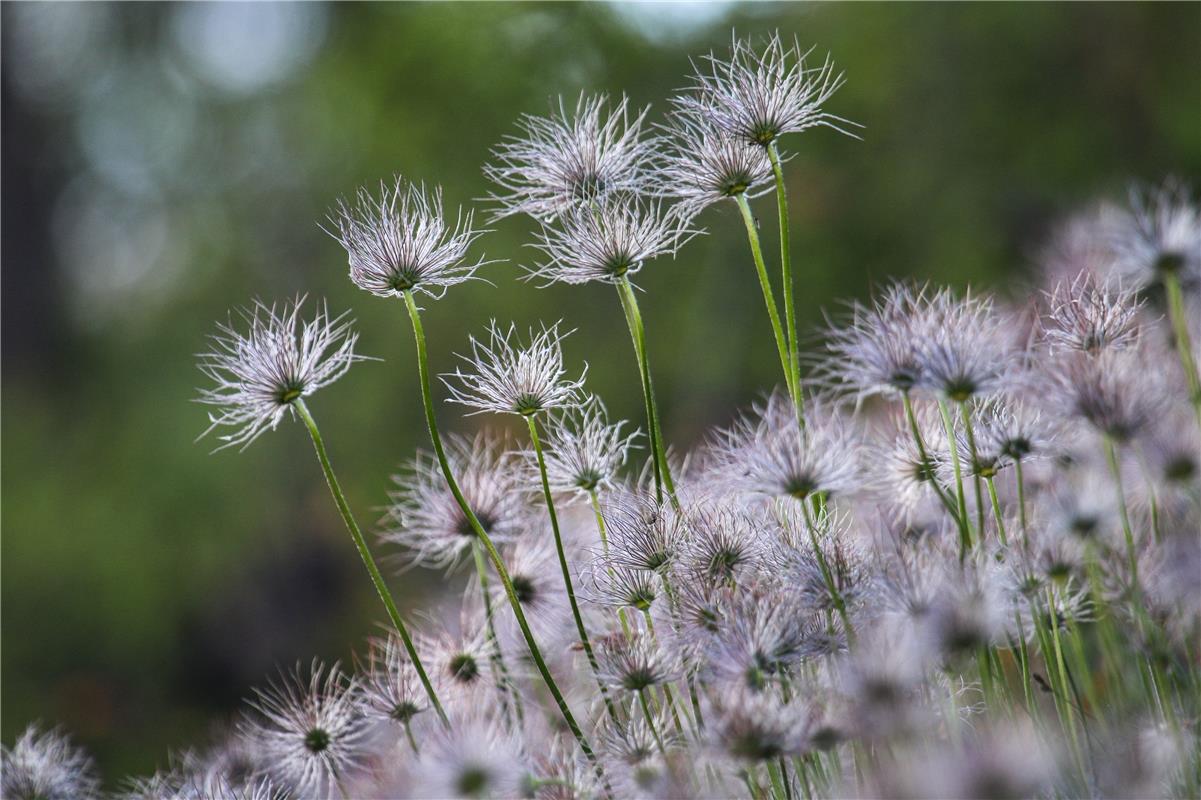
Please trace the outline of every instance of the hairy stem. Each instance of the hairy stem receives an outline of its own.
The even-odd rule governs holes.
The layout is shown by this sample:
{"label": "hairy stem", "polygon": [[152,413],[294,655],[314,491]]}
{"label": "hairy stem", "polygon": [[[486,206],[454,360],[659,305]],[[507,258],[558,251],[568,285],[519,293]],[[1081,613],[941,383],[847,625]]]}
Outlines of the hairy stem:
{"label": "hairy stem", "polygon": [[366,568],[394,626],[397,630],[407,653],[433,706],[445,724],[447,720],[445,712],[435,692],[413,644],[411,636],[403,620],[344,496],[333,470],[317,425],[302,397],[293,401],[293,406],[307,427],[330,490],[339,511]]}

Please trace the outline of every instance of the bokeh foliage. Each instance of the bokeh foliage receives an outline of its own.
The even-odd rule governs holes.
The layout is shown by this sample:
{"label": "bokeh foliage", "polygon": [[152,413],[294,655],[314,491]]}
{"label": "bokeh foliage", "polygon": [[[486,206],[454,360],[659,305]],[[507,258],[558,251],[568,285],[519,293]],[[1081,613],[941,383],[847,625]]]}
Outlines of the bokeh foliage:
{"label": "bokeh foliage", "polygon": [[[358,317],[363,351],[384,361],[364,364],[311,402],[360,521],[374,521],[394,467],[425,442],[411,347],[401,306],[358,293],[345,278],[344,254],[316,225],[335,197],[396,172],[443,185],[452,205],[487,193],[478,168],[521,112],[544,113],[557,95],[623,91],[658,115],[695,57],[740,35],[780,32],[830,51],[849,78],[829,109],[865,125],[860,142],[820,129],[787,142],[800,319],[811,331],[825,310],[895,275],[1017,292],[1051,223],[1098,194],[1119,194],[1129,180],[1201,176],[1201,4],[772,4],[664,7],[575,4],[461,3],[252,7],[72,4],[3,6],[3,634],[0,732],[7,743],[32,719],[62,722],[96,753],[109,777],[162,764],[167,750],[203,740],[207,727],[275,667],[315,655],[346,659],[382,617],[328,498],[303,432],[291,423],[240,453],[209,454],[202,408],[188,402],[199,379],[193,360],[214,320],[251,299],[308,293]],[[686,447],[774,383],[778,364],[733,208],[703,217],[710,234],[639,274],[667,435]],[[590,363],[589,384],[617,414],[638,420],[641,396],[617,301],[608,286],[538,288],[516,280],[529,251],[529,223],[508,219],[482,240],[483,251],[510,261],[485,270],[493,285],[474,283],[426,305],[431,357],[444,371],[490,318],[526,323],[567,319],[569,359]],[[415,602],[445,579],[409,571],[393,580],[400,597]],[[443,424],[462,431],[481,423],[447,407]],[[775,212],[768,197],[758,207],[770,233]]]}

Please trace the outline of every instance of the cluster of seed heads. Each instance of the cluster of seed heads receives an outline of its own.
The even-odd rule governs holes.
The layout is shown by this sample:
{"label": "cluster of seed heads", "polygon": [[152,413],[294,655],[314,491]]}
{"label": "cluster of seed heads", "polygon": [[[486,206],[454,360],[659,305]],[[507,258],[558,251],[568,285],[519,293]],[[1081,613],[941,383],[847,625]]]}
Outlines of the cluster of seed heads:
{"label": "cluster of seed heads", "polygon": [[[1045,257],[1042,290],[1019,303],[982,293],[896,283],[828,318],[796,392],[776,390],[679,459],[667,457],[648,379],[646,433],[610,417],[563,354],[558,323],[528,333],[493,322],[445,380],[452,402],[527,422],[530,444],[502,433],[441,437],[429,412],[433,452],[416,454],[398,474],[377,538],[401,566],[431,566],[466,582],[409,635],[403,625],[372,641],[353,671],[316,664],[279,675],[214,745],[179,755],[158,774],[126,784],[120,798],[379,798],[988,797],[1195,797],[1201,789],[1197,731],[1201,710],[1201,401],[1196,384],[1201,323],[1201,217],[1181,184],[1171,182],[1069,221]],[[729,57],[709,56],[652,136],[647,111],[589,96],[547,118],[526,116],[485,172],[495,182],[494,217],[526,213],[539,223],[537,278],[623,285],[650,259],[678,251],[706,206],[770,192],[783,138],[820,125],[845,131],[851,124],[823,109],[843,80],[832,65],[774,37],[762,45],[736,39]],[[359,360],[350,323],[321,309],[305,324],[300,299],[280,308],[258,304],[219,331],[199,365],[216,386],[200,392],[225,445],[245,445],[293,414],[308,422],[336,497],[341,498],[305,400]],[[414,293],[435,297],[475,274],[473,215],[445,221],[440,193],[398,179],[330,216],[356,285],[375,295],[404,298],[414,319],[422,378],[430,388]],[[94,766],[62,733],[31,728],[3,753],[4,798],[97,798]]]}

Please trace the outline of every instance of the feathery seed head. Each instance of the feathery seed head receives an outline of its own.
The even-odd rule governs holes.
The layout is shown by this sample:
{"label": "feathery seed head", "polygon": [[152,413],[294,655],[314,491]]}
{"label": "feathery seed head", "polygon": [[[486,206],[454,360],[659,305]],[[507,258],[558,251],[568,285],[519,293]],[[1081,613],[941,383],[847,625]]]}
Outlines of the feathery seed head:
{"label": "feathery seed head", "polygon": [[1201,212],[1191,200],[1187,186],[1179,181],[1170,179],[1157,187],[1133,187],[1130,192],[1130,209],[1111,209],[1106,218],[1106,243],[1110,249],[1114,272],[1140,286],[1146,286],[1159,281],[1165,273],[1175,274],[1183,285],[1193,288],[1201,281]]}
{"label": "feathery seed head", "polygon": [[[610,425],[603,401],[591,394],[577,406],[549,416],[543,442],[544,456],[548,480],[552,491],[587,498],[589,494],[612,487],[619,471],[625,463],[632,445],[640,434],[638,430],[623,435],[624,420]],[[531,450],[523,453],[527,467],[537,470],[536,454]]]}
{"label": "feathery seed head", "polygon": [[677,198],[684,213],[693,217],[714,203],[743,196],[756,197],[771,189],[772,168],[765,149],[720,131],[711,121],[694,110],[680,107],[673,111],[664,130],[669,135],[663,158],[663,165],[656,175],[656,195]]}
{"label": "feathery seed head", "polygon": [[1082,272],[1073,281],[1060,283],[1053,292],[1048,294],[1049,310],[1043,321],[1044,336],[1053,348],[1058,347],[1095,354],[1103,349],[1121,349],[1133,343],[1139,335],[1139,315],[1143,305],[1135,290],[1125,289],[1117,282],[1102,283],[1092,273]]}
{"label": "feathery seed head", "polygon": [[680,667],[674,655],[661,646],[649,632],[633,623],[629,633],[618,631],[596,638],[596,655],[599,667],[598,678],[613,688],[630,692],[637,692],[676,679]]}
{"label": "feathery seed head", "polygon": [[941,394],[953,402],[963,402],[972,397],[994,394],[1004,388],[1012,370],[1014,353],[1007,336],[1008,321],[994,309],[991,299],[968,295],[959,300],[945,288],[931,296],[928,312],[933,315],[933,321],[919,345],[921,367],[918,386]]}
{"label": "feathery seed head", "polygon": [[654,137],[644,137],[642,127],[649,107],[635,113],[624,96],[612,108],[606,95],[586,96],[582,93],[573,112],[568,113],[560,97],[557,113],[547,117],[524,115],[519,123],[521,134],[508,139],[494,149],[495,164],[484,167],[484,173],[500,190],[488,197],[499,205],[493,219],[519,214],[529,215],[545,222],[571,209],[599,202],[616,192],[642,193],[654,166],[657,144]]}
{"label": "feathery seed head", "polygon": [[496,720],[478,711],[470,711],[453,720],[450,728],[438,726],[423,743],[416,771],[415,796],[429,798],[492,798],[520,796],[521,789],[528,772],[525,755],[518,739]]}
{"label": "feathery seed head", "polygon": [[238,312],[249,328],[245,334],[235,329],[232,322],[218,324],[218,333],[210,336],[211,351],[199,355],[199,369],[217,384],[214,388],[200,389],[197,402],[217,407],[209,416],[211,424],[202,436],[219,427],[232,427],[234,431],[217,437],[225,443],[218,448],[248,445],[266,430],[275,428],[288,412],[293,412],[292,403],[339,379],[353,363],[365,358],[354,353],[357,336],[345,314],[331,318],[324,303],[310,322],[300,323],[300,313],[306,298],[300,297],[283,305],[281,309],[257,301],[249,308]]}
{"label": "feathery seed head", "polygon": [[[470,337],[472,356],[460,356],[472,366],[467,373],[460,370],[442,379],[452,394],[451,401],[476,409],[475,413],[487,412],[510,413],[528,417],[544,410],[573,408],[580,403],[580,394],[587,368],[575,379],[567,379],[560,342],[571,332],[559,334],[559,322],[538,332],[530,331],[528,344],[521,344],[514,324],[503,330],[492,321],[487,342]],[[453,378],[457,384],[446,378]]]}
{"label": "feathery seed head", "polygon": [[485,232],[473,227],[473,213],[460,214],[452,226],[443,215],[441,188],[427,191],[424,185],[413,184],[396,175],[392,186],[381,181],[378,198],[365,188],[359,189],[354,206],[342,199],[328,217],[332,230],[327,231],[342,244],[348,253],[351,280],[360,288],[382,297],[400,296],[407,291],[420,291],[432,297],[441,297],[448,287],[471,279],[484,260],[472,264],[466,262],[467,251],[473,241]]}
{"label": "feathery seed head", "polygon": [[273,778],[282,784],[293,788],[299,797],[324,796],[337,792],[338,782],[364,765],[369,755],[369,724],[357,704],[358,681],[343,673],[337,664],[327,668],[315,661],[305,675],[299,666],[290,674],[284,674],[266,689],[258,691],[252,705],[257,713],[246,716],[242,731],[261,751]]}
{"label": "feathery seed head", "polygon": [[92,760],[81,750],[75,747],[65,734],[58,730],[41,731],[36,725],[29,725],[11,748],[0,747],[0,796],[14,800],[89,800],[100,797],[99,782]]}
{"label": "feathery seed head", "polygon": [[365,715],[376,720],[398,725],[407,725],[420,713],[428,709],[429,703],[416,671],[399,638],[393,634],[383,638],[375,638],[370,641],[366,669],[362,671],[361,678],[362,707]]}
{"label": "feathery seed head", "polygon": [[799,701],[784,703],[770,692],[758,691],[744,685],[715,686],[707,696],[706,722],[710,721],[709,734],[714,745],[727,754],[741,761],[756,763],[786,756],[803,755],[813,747],[812,735],[821,719],[814,709]]}
{"label": "feathery seed head", "polygon": [[829,323],[825,332],[829,357],[819,366],[818,375],[833,389],[850,389],[860,396],[903,393],[913,390],[923,378],[922,346],[936,328],[937,320],[925,288],[899,283],[889,287],[868,306],[857,302],[851,304],[850,317],[844,324]]}
{"label": "feathery seed head", "polygon": [[859,484],[859,469],[853,455],[856,450],[853,439],[842,418],[835,410],[816,400],[806,404],[804,430],[798,426],[792,401],[783,393],[778,391],[722,435],[714,451],[715,470],[731,489],[772,498],[792,498],[802,501],[817,493],[840,494],[856,489]]}
{"label": "feathery seed head", "polygon": [[681,552],[685,536],[683,520],[668,507],[657,503],[652,497],[639,493],[625,493],[613,497],[604,507],[604,518],[608,532],[610,555],[614,565],[652,572],[666,571],[673,566]]}
{"label": "feathery seed head", "polygon": [[548,260],[528,270],[528,278],[543,280],[547,286],[553,283],[581,284],[596,281],[612,283],[639,271],[645,262],[663,255],[674,255],[682,245],[699,232],[689,228],[690,220],[678,207],[667,209],[658,200],[647,200],[628,193],[606,197],[600,201],[566,210],[554,224],[543,223],[535,246]]}
{"label": "feathery seed head", "polygon": [[[475,531],[447,485],[439,463],[431,454],[419,452],[401,473],[392,477],[397,488],[389,494],[390,502],[380,536],[383,540],[403,546],[416,564],[437,568],[451,568],[469,553],[475,539]],[[444,451],[464,498],[489,537],[499,545],[515,539],[528,526],[529,512],[503,438],[485,431],[470,439],[452,435],[444,437]]]}
{"label": "feathery seed head", "polygon": [[707,69],[694,69],[692,92],[676,98],[674,104],[703,116],[724,133],[752,145],[767,147],[781,135],[823,125],[849,135],[841,126],[857,125],[822,111],[822,106],[844,82],[843,73],[836,73],[829,56],[818,66],[806,61],[812,50],[802,50],[796,41],[789,47],[776,32],[769,38],[761,50],[756,51],[750,39],[734,39],[728,59],[723,60],[711,54],[705,57]]}

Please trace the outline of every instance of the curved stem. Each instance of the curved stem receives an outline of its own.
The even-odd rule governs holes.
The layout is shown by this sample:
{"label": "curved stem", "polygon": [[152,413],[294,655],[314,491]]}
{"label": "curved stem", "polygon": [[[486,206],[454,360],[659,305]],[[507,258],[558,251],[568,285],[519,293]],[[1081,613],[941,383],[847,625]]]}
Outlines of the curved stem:
{"label": "curved stem", "polygon": [[[775,177],[779,227],[782,284],[790,370],[792,384],[796,392],[794,399],[797,404],[798,410],[803,412],[804,401],[800,375],[798,338],[793,286],[790,246],[789,209],[786,189],[780,156],[775,141],[768,145],[768,153]],[[799,415],[799,419],[803,428],[803,415]]]}
{"label": "curved stem", "polygon": [[662,429],[652,383],[647,353],[645,331],[636,297],[628,278],[623,276],[617,280],[616,285],[633,341],[639,366],[649,431],[648,438],[650,442],[656,485],[657,502],[662,502],[662,492],[665,487],[674,508],[679,508],[674,482],[672,478],[662,435]]}
{"label": "curved stem", "polygon": [[582,645],[599,687],[608,712],[614,721],[618,720],[616,710],[599,675],[600,670],[577,602],[562,540],[560,528],[547,473],[543,452],[538,434],[535,416],[531,414],[526,419],[539,470],[543,493],[551,524],[559,563],[571,610]]}
{"label": "curved stem", "polygon": [[568,727],[599,777],[607,784],[603,771],[595,753],[576,720],[548,668],[530,629],[506,568],[497,549],[464,497],[447,460],[438,429],[433,404],[424,333],[419,312],[410,291],[403,294],[412,325],[417,352],[419,375],[427,425],[438,461],[451,492],[479,540],[483,545],[501,581],[510,605],[536,667],[557,705]]}
{"label": "curved stem", "polygon": [[334,473],[320,433],[315,421],[302,398],[297,398],[293,403],[293,407],[308,429],[330,490],[339,511],[366,568],[394,626],[397,630],[407,653],[432,704],[443,722],[447,723],[447,717],[416,651],[412,639],[351,511]]}
{"label": "curved stem", "polygon": [[1183,297],[1178,276],[1170,272],[1164,275],[1164,284],[1167,295],[1169,315],[1176,346],[1186,378],[1192,404],[1194,408],[1199,426],[1201,426],[1201,379],[1198,375],[1196,363],[1193,358],[1191,338],[1189,333]]}
{"label": "curved stem", "polygon": [[1008,547],[1007,534],[999,501],[995,486],[995,480],[990,477],[985,479],[994,515],[998,528],[998,534],[1002,545]]}
{"label": "curved stem", "polygon": [[797,392],[793,382],[787,343],[764,260],[755,219],[745,194],[740,194],[735,198],[743,218],[763,296],[771,324],[789,395],[796,404]]}

